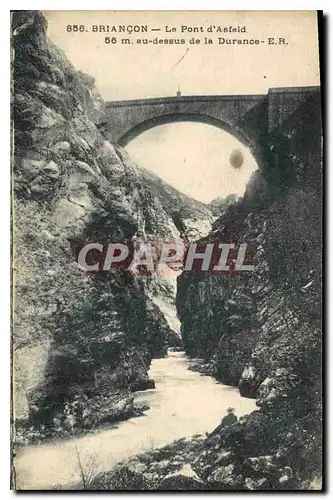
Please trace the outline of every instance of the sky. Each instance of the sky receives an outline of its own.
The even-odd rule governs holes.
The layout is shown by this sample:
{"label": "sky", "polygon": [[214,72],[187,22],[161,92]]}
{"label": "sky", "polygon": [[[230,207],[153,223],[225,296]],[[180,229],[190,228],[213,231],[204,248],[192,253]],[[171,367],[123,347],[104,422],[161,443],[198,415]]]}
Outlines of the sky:
{"label": "sky", "polygon": [[[310,86],[319,85],[318,43],[315,12],[289,11],[236,12],[224,11],[209,12],[181,11],[174,12],[146,11],[44,11],[48,24],[48,36],[63,50],[76,68],[94,77],[97,88],[105,101],[174,96],[179,86],[183,95],[211,95],[266,94],[270,87]],[[249,174],[257,167],[248,149],[227,133],[208,125],[180,122],[158,127],[145,132],[132,141],[127,148],[140,165],[153,171],[182,192],[202,201],[206,201],[232,193],[243,195]],[[148,33],[106,33],[93,31],[93,25],[112,26],[127,25],[148,26]],[[219,38],[242,38],[266,40],[259,45],[219,44]],[[137,39],[156,39],[184,38],[186,44],[138,44]],[[245,160],[241,168],[236,170],[230,166],[229,157],[235,149],[241,150]],[[231,26],[236,29],[246,29],[246,33],[207,33],[209,26],[222,28]],[[275,39],[284,38],[287,43],[268,45],[268,37]],[[115,37],[116,43],[104,44],[104,36]],[[74,25],[83,26],[83,31],[75,32],[70,28]],[[130,43],[121,44],[122,38],[130,38]],[[205,38],[211,38],[214,44],[205,44]],[[191,39],[200,39],[200,43],[190,44]],[[202,27],[203,32],[192,32]],[[151,28],[161,30],[152,32]]]}
{"label": "sky", "polygon": [[[220,196],[226,197],[229,193],[243,194],[249,176],[257,167],[256,163],[249,150],[242,145],[239,141],[225,131],[209,125],[190,122],[180,122],[156,127],[140,135],[128,144],[126,148],[137,163],[154,172],[167,182],[185,194],[201,201],[207,203]],[[241,168],[236,169],[232,167],[229,161],[230,153],[235,150],[240,150],[243,154],[244,162]]]}

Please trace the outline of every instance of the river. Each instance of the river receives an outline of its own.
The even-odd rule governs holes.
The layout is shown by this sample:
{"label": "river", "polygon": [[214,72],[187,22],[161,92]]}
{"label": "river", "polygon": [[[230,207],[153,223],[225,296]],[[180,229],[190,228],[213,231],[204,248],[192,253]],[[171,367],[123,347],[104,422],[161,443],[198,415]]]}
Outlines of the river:
{"label": "river", "polygon": [[189,360],[183,352],[169,352],[169,357],[153,360],[149,374],[155,381],[156,389],[137,392],[135,398],[137,403],[149,405],[150,409],[142,416],[127,420],[73,439],[55,439],[47,443],[26,446],[17,456],[15,462],[18,489],[35,489],[68,488],[81,482],[76,448],[77,447],[85,473],[91,472],[96,473],[110,470],[117,462],[134,455],[166,444],[183,437],[189,437],[211,431],[219,424],[229,406],[233,407],[238,417],[249,413],[256,409],[255,401],[240,396],[236,388],[220,384],[213,378],[188,370],[188,365],[194,361]]}

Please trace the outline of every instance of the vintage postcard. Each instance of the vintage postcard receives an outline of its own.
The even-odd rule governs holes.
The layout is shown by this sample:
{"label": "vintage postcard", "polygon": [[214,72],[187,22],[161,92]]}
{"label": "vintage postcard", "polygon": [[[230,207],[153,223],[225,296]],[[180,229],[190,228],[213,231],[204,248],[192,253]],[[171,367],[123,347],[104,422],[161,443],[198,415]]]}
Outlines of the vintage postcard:
{"label": "vintage postcard", "polygon": [[12,490],[276,491],[319,490],[323,488],[322,442],[322,129],[319,46],[321,13],[311,11],[28,11],[11,11],[12,243]]}

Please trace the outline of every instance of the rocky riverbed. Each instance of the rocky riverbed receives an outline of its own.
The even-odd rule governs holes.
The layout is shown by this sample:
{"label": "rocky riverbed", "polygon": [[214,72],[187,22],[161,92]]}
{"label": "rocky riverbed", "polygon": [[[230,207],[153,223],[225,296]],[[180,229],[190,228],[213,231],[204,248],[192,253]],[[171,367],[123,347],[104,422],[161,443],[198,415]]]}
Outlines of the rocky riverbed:
{"label": "rocky riverbed", "polygon": [[[153,360],[148,376],[155,381],[155,388],[135,393],[134,404],[146,408],[142,415],[113,425],[103,426],[82,435],[77,435],[74,440],[70,435],[66,439],[56,438],[38,445],[30,445],[21,450],[17,455],[15,462],[18,486],[23,489],[60,488],[83,488],[82,480],[76,450],[77,446],[85,475],[91,488],[96,482],[98,473],[106,473],[114,466],[124,460],[128,461],[136,455],[145,452],[149,458],[152,451],[151,459],[164,456],[164,452],[159,453],[158,448],[179,439],[186,444],[184,451],[180,447],[180,453],[184,456],[193,435],[202,435],[213,430],[217,426],[229,405],[233,406],[238,417],[248,414],[256,409],[255,401],[240,397],[239,392],[235,388],[218,383],[214,378],[203,376],[187,369],[191,361],[180,351],[170,351],[168,357]],[[160,469],[160,475],[165,471],[173,470],[178,459],[169,452],[168,462],[156,467]],[[177,450],[172,444],[171,450]]]}

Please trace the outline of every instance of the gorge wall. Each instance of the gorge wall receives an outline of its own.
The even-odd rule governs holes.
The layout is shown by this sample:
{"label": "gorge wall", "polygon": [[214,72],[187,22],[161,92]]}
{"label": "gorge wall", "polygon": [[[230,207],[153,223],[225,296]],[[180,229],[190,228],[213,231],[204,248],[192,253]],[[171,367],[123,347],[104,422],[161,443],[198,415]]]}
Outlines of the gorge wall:
{"label": "gorge wall", "polygon": [[[231,270],[224,274],[192,270],[184,272],[178,277],[177,304],[184,347],[190,356],[203,358],[205,364],[196,364],[192,368],[214,376],[223,383],[238,386],[242,395],[256,399],[258,409],[229,426],[220,425],[207,436],[197,435],[139,455],[96,477],[89,488],[112,490],[216,490],[273,491],[322,490],[322,365],[321,276],[322,144],[319,94],[314,94],[303,107],[285,121],[277,114],[274,119],[277,125],[262,144],[266,159],[249,182],[243,199],[224,208],[208,236],[197,241],[203,252],[207,243],[247,243],[251,262],[255,266],[254,271],[236,273]],[[229,262],[232,270],[233,254]]]}
{"label": "gorge wall", "polygon": [[[151,358],[165,355],[169,339],[177,340],[177,334],[155,298],[164,294],[172,301],[175,291],[167,280],[155,279],[153,287],[151,278],[135,275],[123,270],[113,270],[105,275],[84,272],[74,260],[76,248],[86,242],[106,242],[110,240],[127,243],[137,239],[177,239],[180,233],[173,219],[167,194],[160,195],[162,187],[154,181],[146,182],[147,175],[131,162],[125,151],[110,144],[97,124],[104,112],[103,103],[94,86],[92,78],[74,69],[64,54],[47,39],[45,18],[37,11],[20,11],[12,13],[13,67],[12,111],[13,121],[13,236],[14,240],[13,265],[13,413],[17,429],[29,427],[28,439],[48,433],[60,433],[71,428],[90,428],[96,424],[128,416],[134,413],[132,391],[153,386],[147,374]],[[178,209],[187,203],[200,205],[179,194]],[[211,218],[210,211],[201,206],[201,219]],[[173,189],[173,206],[177,206],[177,192]]]}
{"label": "gorge wall", "polygon": [[[236,470],[243,475],[241,463],[249,457],[267,455],[277,466],[286,465],[292,469],[290,486],[307,489],[312,476],[321,474],[321,338],[322,334],[321,311],[321,275],[322,235],[321,221],[322,199],[322,147],[320,97],[319,92],[311,96],[304,107],[293,114],[287,121],[283,121],[283,102],[281,106],[281,116],[275,116],[276,126],[266,139],[265,160],[249,182],[244,198],[226,209],[221,217],[215,221],[212,232],[200,242],[247,243],[255,268],[254,272],[231,273],[220,275],[185,272],[178,278],[177,307],[182,326],[182,335],[185,348],[190,355],[203,357],[206,363],[201,369],[225,383],[238,386],[242,395],[255,398],[260,409],[228,432],[221,432],[221,446],[237,452]],[[267,487],[267,480],[272,472],[267,472],[267,459],[261,471],[262,488]],[[273,489],[283,487],[277,480]]]}

